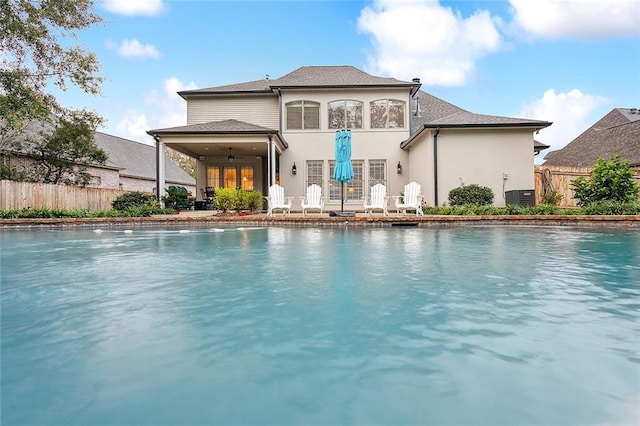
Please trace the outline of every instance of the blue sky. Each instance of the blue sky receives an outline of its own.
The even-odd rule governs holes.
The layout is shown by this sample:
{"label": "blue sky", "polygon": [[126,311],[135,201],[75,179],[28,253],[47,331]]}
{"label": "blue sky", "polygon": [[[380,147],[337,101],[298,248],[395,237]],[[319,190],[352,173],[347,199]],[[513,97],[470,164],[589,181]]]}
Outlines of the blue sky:
{"label": "blue sky", "polygon": [[372,74],[406,80],[421,77],[422,90],[475,113],[541,119],[555,122],[535,137],[558,150],[615,107],[640,107],[640,0],[502,0],[474,1],[398,0],[254,1],[184,0],[97,0],[95,10],[106,22],[80,33],[77,43],[97,54],[102,66],[100,73],[105,79],[99,98],[72,89],[58,95],[64,106],[94,109],[106,119],[103,132],[151,144],[147,130],[186,124],[186,102],[175,93],[180,90],[215,86],[261,79],[268,73],[274,79],[305,65],[352,65]]}

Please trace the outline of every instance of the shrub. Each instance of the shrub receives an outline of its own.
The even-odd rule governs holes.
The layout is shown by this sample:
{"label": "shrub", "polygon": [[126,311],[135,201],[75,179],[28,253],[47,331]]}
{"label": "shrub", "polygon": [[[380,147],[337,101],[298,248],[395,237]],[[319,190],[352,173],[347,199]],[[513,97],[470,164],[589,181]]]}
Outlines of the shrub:
{"label": "shrub", "polygon": [[247,193],[248,208],[252,211],[262,210],[263,206],[263,196],[261,192],[257,191],[251,191]]}
{"label": "shrub", "polygon": [[193,198],[189,196],[187,189],[181,186],[170,186],[166,189],[167,195],[162,197],[166,207],[176,210],[185,210],[191,207],[193,203]]}
{"label": "shrub", "polygon": [[639,189],[633,178],[634,173],[629,164],[628,160],[622,160],[618,154],[614,154],[610,161],[600,157],[596,163],[590,179],[588,180],[583,177],[578,177],[571,182],[573,186],[574,197],[578,202],[578,206],[585,207],[593,203],[597,203],[607,201],[611,201],[620,203],[631,202],[637,202]]}
{"label": "shrub", "polygon": [[556,188],[552,188],[554,189],[549,189],[544,192],[542,196],[542,200],[543,204],[555,206],[564,198],[563,194]]}
{"label": "shrub", "polygon": [[133,192],[128,192],[117,197],[112,203],[112,209],[117,210],[124,211],[131,207],[137,207],[145,205],[150,206],[158,206],[157,201],[154,195],[140,192],[138,191],[131,191]]}
{"label": "shrub", "polygon": [[232,210],[236,208],[237,202],[237,193],[236,189],[232,188],[217,188],[215,192],[214,205],[219,209],[223,211]]}
{"label": "shrub", "polygon": [[592,203],[582,208],[583,214],[592,215],[636,215],[640,214],[640,203],[636,202],[623,202],[609,200],[605,201]]}
{"label": "shrub", "polygon": [[463,185],[450,191],[448,197],[450,206],[475,205],[481,206],[484,205],[489,205],[493,203],[494,196],[493,191],[489,188],[475,184]]}

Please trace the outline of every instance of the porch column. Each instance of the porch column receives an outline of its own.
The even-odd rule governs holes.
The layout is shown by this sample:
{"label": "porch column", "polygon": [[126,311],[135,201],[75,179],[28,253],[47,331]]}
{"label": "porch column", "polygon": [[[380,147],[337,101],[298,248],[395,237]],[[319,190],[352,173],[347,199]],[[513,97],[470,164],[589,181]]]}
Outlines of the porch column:
{"label": "porch column", "polygon": [[164,203],[162,199],[162,195],[164,194],[165,180],[165,163],[164,148],[164,144],[157,135],[154,137],[156,144],[156,197],[160,205],[164,208]]}
{"label": "porch column", "polygon": [[276,160],[275,145],[272,139],[271,135],[269,135],[268,144],[268,163],[269,183],[269,187],[275,183],[276,171]]}

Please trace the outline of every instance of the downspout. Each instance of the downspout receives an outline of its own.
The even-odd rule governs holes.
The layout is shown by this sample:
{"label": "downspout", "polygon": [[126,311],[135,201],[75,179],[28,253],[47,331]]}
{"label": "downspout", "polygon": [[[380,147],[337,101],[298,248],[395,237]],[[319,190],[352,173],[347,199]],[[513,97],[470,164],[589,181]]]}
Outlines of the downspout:
{"label": "downspout", "polygon": [[433,141],[434,149],[434,205],[436,208],[439,204],[438,193],[438,153],[437,148],[438,136],[440,129],[438,126],[434,135],[434,143]]}

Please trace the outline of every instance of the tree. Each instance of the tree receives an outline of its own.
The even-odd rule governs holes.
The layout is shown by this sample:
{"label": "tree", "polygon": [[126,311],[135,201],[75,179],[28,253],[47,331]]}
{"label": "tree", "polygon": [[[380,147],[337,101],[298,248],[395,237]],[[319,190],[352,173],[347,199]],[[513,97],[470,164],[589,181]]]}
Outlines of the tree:
{"label": "tree", "polygon": [[34,160],[33,170],[29,173],[32,179],[39,182],[57,184],[61,183],[84,186],[90,182],[91,176],[87,171],[87,166],[93,164],[104,164],[109,156],[94,143],[94,130],[82,114],[77,114],[67,119],[61,119],[51,133],[43,133],[40,140],[24,142],[20,149]]}
{"label": "tree", "polygon": [[[65,119],[74,114],[71,110],[63,108],[47,90],[50,83],[65,91],[70,83],[89,94],[99,94],[102,78],[95,75],[99,70],[99,64],[95,55],[69,42],[77,38],[76,31],[85,29],[101,21],[100,17],[92,12],[93,0],[0,0],[0,149],[7,136],[14,136],[22,131],[26,123],[35,120],[44,121],[61,118]],[[95,128],[102,120],[97,114],[84,111],[82,115]]]}
{"label": "tree", "polygon": [[195,159],[168,147],[165,147],[165,153],[167,157],[174,161],[188,174],[195,179],[196,177],[196,172],[197,168]]}
{"label": "tree", "polygon": [[634,173],[633,169],[629,165],[629,161],[625,159],[621,159],[619,154],[613,154],[610,160],[606,160],[602,157],[598,159],[594,167],[590,181],[581,176],[571,181],[574,193],[574,198],[578,200],[578,205],[584,207],[593,203],[597,203],[609,201],[618,202],[637,202],[638,198],[639,188],[633,179]]}

